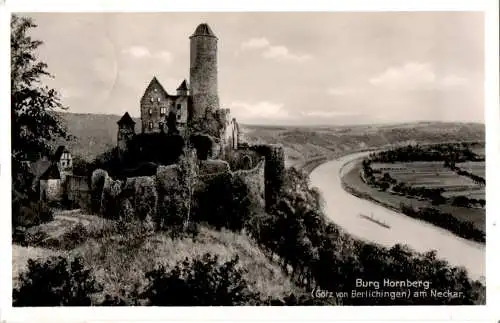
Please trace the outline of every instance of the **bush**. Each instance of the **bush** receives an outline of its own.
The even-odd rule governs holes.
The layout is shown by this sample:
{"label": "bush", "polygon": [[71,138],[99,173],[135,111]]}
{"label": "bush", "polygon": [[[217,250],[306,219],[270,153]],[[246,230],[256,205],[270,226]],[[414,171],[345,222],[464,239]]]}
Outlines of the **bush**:
{"label": "bush", "polygon": [[122,189],[123,183],[119,180],[114,180],[109,177],[106,177],[104,183],[102,191],[101,204],[101,215],[106,218],[111,219],[116,219],[119,217],[120,209],[120,194],[122,193]]}
{"label": "bush", "polygon": [[193,220],[199,222],[204,222],[214,226],[215,228],[219,229],[223,227],[236,231],[241,230],[254,212],[256,206],[252,203],[251,194],[248,186],[240,177],[232,177],[230,173],[216,176],[209,181],[204,189],[196,192],[196,207],[193,213]]}
{"label": "bush", "polygon": [[34,202],[27,200],[16,200],[18,199],[12,201],[12,227],[19,227],[21,226],[26,228],[38,225],[42,223],[49,222],[53,220],[53,211],[47,203],[43,201],[38,201]]}
{"label": "bush", "polygon": [[55,257],[43,262],[40,261],[28,260],[28,271],[21,274],[19,279],[20,287],[13,290],[13,306],[91,306],[91,295],[98,292],[102,289],[96,282],[94,277],[89,269],[84,269],[83,263],[81,258],[77,258],[68,265],[68,261],[65,257]]}
{"label": "bush", "polygon": [[77,246],[85,242],[89,235],[89,233],[85,226],[80,223],[78,223],[63,235],[60,245],[61,248],[68,250],[74,249]]}
{"label": "bush", "polygon": [[103,190],[108,173],[104,170],[100,169],[96,169],[91,176],[91,211],[95,214],[99,213],[101,209],[101,202]]}
{"label": "bush", "polygon": [[159,306],[219,306],[242,305],[250,305],[259,301],[259,295],[249,290],[247,281],[243,279],[244,270],[237,268],[238,262],[237,257],[220,265],[218,263],[218,257],[210,254],[205,254],[202,258],[198,258],[191,261],[187,259],[177,264],[172,270],[167,272],[163,266],[146,274],[149,284],[142,296],[147,299],[148,305]]}
{"label": "bush", "polygon": [[45,240],[49,237],[48,236],[46,232],[41,230],[36,230],[32,232],[28,231],[27,231],[25,235],[25,239],[24,243],[21,243],[21,245],[26,246],[40,246],[43,242]]}

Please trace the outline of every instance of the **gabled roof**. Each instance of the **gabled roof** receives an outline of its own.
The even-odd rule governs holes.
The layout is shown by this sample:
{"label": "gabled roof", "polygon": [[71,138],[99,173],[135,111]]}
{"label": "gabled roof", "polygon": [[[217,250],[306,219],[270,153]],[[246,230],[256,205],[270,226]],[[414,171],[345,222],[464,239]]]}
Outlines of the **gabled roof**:
{"label": "gabled roof", "polygon": [[39,179],[48,169],[52,163],[48,160],[44,160],[40,159],[35,162],[31,163],[30,168],[31,172],[34,176],[35,180]]}
{"label": "gabled roof", "polygon": [[205,36],[216,37],[215,35],[207,23],[203,23],[199,25],[198,26],[195,31],[191,37],[198,36]]}
{"label": "gabled roof", "polygon": [[181,90],[187,91],[188,89],[186,80],[183,80],[183,81],[177,89],[179,91],[183,91]]}
{"label": "gabled roof", "polygon": [[167,92],[155,76],[154,76],[147,87],[142,97],[141,96],[141,101],[144,99],[145,95],[149,93],[154,87],[158,87],[166,96],[169,96]]}
{"label": "gabled roof", "polygon": [[56,164],[52,164],[47,170],[40,178],[40,180],[57,179],[61,179],[60,173],[58,168]]}
{"label": "gabled roof", "polygon": [[70,153],[65,146],[62,145],[58,147],[54,155],[52,160],[54,161],[58,161],[60,160],[63,153]]}
{"label": "gabled roof", "polygon": [[129,112],[125,112],[125,113],[117,123],[119,125],[123,125],[121,124],[128,125],[134,125],[135,123],[128,113]]}

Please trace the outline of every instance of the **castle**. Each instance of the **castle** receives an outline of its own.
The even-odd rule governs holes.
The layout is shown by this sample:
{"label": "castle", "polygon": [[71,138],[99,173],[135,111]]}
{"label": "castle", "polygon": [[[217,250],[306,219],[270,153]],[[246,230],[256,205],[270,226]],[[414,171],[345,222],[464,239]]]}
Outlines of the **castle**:
{"label": "castle", "polygon": [[[229,109],[221,109],[219,105],[217,67],[217,43],[218,39],[207,24],[203,23],[198,26],[190,37],[190,71],[189,84],[185,79],[181,82],[174,95],[167,92],[155,76],[151,80],[140,100],[141,134],[165,133],[174,131],[187,139],[194,134],[208,134],[219,148],[220,154],[227,145],[233,148],[237,148],[239,135],[236,120],[229,121]],[[117,144],[119,151],[126,151],[128,142],[136,135],[135,124],[127,111],[118,122]]]}

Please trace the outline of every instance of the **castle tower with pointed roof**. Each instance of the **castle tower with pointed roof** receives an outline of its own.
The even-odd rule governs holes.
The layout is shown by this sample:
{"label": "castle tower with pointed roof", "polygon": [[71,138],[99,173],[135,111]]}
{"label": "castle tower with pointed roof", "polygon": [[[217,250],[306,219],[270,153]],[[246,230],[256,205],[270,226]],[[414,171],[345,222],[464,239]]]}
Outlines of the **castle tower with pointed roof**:
{"label": "castle tower with pointed roof", "polygon": [[134,137],[135,133],[135,123],[128,113],[127,111],[117,123],[118,124],[118,128],[117,145],[120,152],[124,152],[127,148],[127,142]]}
{"label": "castle tower with pointed roof", "polygon": [[[189,83],[184,79],[176,89],[176,94],[169,94],[156,77],[152,78],[140,100],[141,129],[139,131],[144,134],[165,133],[178,133],[184,136],[195,134],[208,134],[220,145],[224,145],[223,139],[224,127],[227,109],[219,109],[217,66],[217,38],[207,23],[201,23],[190,37],[190,74]],[[118,146],[122,149],[126,149],[126,141],[135,135],[134,122],[127,113],[118,123],[119,127],[118,136]],[[175,132],[168,128],[172,125],[176,127]]]}
{"label": "castle tower with pointed roof", "polygon": [[193,102],[191,119],[194,123],[199,122],[205,118],[207,110],[213,113],[219,109],[217,60],[217,43],[218,39],[210,28],[207,23],[203,23],[198,26],[193,34],[190,38],[190,94]]}

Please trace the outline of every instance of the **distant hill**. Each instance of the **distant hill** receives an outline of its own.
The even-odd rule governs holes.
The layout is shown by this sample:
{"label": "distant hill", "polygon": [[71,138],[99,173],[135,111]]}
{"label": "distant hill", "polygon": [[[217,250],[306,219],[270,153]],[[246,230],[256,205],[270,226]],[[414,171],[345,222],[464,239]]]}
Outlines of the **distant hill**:
{"label": "distant hill", "polygon": [[346,152],[359,149],[380,147],[398,143],[418,144],[444,142],[473,141],[481,142],[485,140],[485,131],[484,124],[466,123],[422,122],[410,123],[387,125],[325,126],[312,127],[248,126],[243,126],[244,137],[248,142],[279,143],[285,147],[288,165],[301,164],[307,161],[321,156],[330,157],[339,152]]}
{"label": "distant hill", "polygon": [[[75,137],[72,141],[66,143],[73,154],[81,157],[89,161],[94,159],[98,155],[116,146],[117,142],[117,131],[118,127],[116,122],[122,117],[117,115],[91,114],[61,113],[61,116],[65,122],[71,135]],[[140,119],[134,118],[136,125],[136,131],[140,130]]]}
{"label": "distant hill", "polygon": [[[384,145],[405,142],[425,143],[430,142],[455,141],[484,141],[485,135],[484,124],[468,123],[420,122],[418,123],[410,123],[386,125],[326,126],[273,126],[241,125],[244,140],[253,143],[279,143],[284,146],[289,161],[298,162],[317,157],[330,155],[334,152],[349,150],[356,148],[379,147]],[[89,160],[106,151],[116,146],[117,134],[117,122],[121,116],[115,115],[62,113],[61,115],[74,139],[70,142],[66,143],[73,154]],[[140,119],[134,118],[136,122],[136,131],[140,131]]]}

